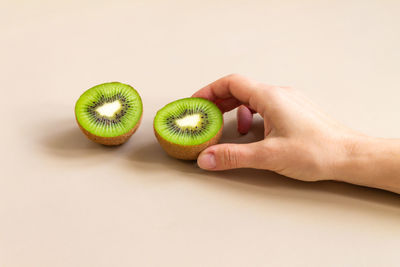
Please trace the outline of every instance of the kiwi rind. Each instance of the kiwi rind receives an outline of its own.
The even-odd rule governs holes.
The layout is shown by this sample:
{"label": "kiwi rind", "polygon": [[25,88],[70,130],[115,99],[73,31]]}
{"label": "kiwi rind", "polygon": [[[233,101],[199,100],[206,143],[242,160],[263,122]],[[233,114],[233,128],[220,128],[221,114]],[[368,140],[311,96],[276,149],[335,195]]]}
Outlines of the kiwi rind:
{"label": "kiwi rind", "polygon": [[[157,130],[156,124],[156,120],[157,114],[153,123],[153,127],[155,135],[158,141],[167,154],[175,158],[185,160],[196,160],[201,152],[209,146],[214,145],[218,143],[221,137],[224,123],[222,114],[216,105],[210,101],[203,99],[200,100],[209,102],[209,104],[213,105],[220,115],[220,120],[221,124],[217,132],[210,138],[201,143],[190,145],[176,143],[172,140],[168,140],[161,135]],[[174,102],[171,102],[164,107],[171,105]],[[162,110],[161,108],[159,112]]]}
{"label": "kiwi rind", "polygon": [[124,134],[114,137],[104,137],[95,135],[89,132],[81,126],[81,125],[77,119],[77,122],[79,127],[88,139],[89,139],[97,143],[108,146],[115,146],[120,145],[126,142],[136,131],[140,125],[142,117],[143,116],[141,116],[137,124],[128,132]]}
{"label": "kiwi rind", "polygon": [[208,147],[214,145],[218,143],[220,139],[222,134],[223,124],[222,124],[220,129],[216,135],[212,138],[204,143],[198,145],[188,146],[177,144],[170,142],[161,137],[154,128],[155,135],[158,141],[167,154],[175,158],[185,160],[196,160],[201,152]]}
{"label": "kiwi rind", "polygon": [[140,96],[136,89],[131,86],[127,84],[123,84],[118,82],[112,82],[108,83],[105,83],[97,85],[91,88],[84,92],[81,96],[90,90],[96,87],[108,85],[121,85],[130,87],[136,93],[139,100],[138,102],[140,105],[140,116],[136,123],[129,129],[125,132],[119,135],[115,136],[101,136],[87,130],[80,122],[78,118],[77,111],[77,105],[75,108],[75,118],[77,122],[79,127],[88,139],[100,144],[108,146],[115,146],[120,145],[126,142],[136,131],[140,125],[142,119],[143,113],[143,104]]}

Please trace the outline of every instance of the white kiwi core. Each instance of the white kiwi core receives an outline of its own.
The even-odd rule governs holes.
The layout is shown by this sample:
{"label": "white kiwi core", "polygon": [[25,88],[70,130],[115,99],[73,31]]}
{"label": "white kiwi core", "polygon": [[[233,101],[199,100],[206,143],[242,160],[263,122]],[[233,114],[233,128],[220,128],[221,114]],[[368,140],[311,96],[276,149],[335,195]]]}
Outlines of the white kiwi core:
{"label": "white kiwi core", "polygon": [[182,128],[187,127],[193,127],[197,126],[200,122],[201,121],[201,117],[200,114],[195,114],[191,115],[188,115],[180,119],[177,119],[175,122],[178,126]]}
{"label": "white kiwi core", "polygon": [[115,102],[105,103],[97,108],[96,111],[102,116],[108,117],[112,117],[120,110],[122,106],[120,101],[118,100],[113,101]]}

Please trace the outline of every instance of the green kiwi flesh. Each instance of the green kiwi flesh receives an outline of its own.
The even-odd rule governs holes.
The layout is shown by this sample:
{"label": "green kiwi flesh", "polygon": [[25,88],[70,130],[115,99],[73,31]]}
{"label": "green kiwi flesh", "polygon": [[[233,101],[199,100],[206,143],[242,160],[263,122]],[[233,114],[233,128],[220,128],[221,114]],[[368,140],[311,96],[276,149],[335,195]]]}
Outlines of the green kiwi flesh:
{"label": "green kiwi flesh", "polygon": [[218,143],[222,133],[223,123],[223,117],[221,111],[215,104],[208,100],[201,98],[185,98],[169,103],[157,112],[154,121],[154,132],[160,144],[168,154],[176,158],[189,160],[193,160],[197,158],[201,151],[211,145]]}
{"label": "green kiwi flesh", "polygon": [[118,145],[123,143],[129,139],[139,126],[143,111],[142,101],[140,95],[132,86],[117,82],[110,82],[101,84],[93,87],[84,92],[77,101],[75,107],[75,115],[79,126],[85,135],[90,139],[98,143],[106,145]]}

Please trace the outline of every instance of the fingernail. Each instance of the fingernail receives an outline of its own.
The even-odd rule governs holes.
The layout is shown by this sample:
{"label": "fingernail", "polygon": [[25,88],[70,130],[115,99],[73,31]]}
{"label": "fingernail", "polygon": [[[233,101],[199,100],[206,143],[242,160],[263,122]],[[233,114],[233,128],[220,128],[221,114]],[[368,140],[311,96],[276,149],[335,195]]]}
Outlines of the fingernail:
{"label": "fingernail", "polygon": [[215,157],[213,153],[208,153],[200,155],[197,161],[198,164],[200,168],[205,169],[214,169],[216,166],[216,162]]}

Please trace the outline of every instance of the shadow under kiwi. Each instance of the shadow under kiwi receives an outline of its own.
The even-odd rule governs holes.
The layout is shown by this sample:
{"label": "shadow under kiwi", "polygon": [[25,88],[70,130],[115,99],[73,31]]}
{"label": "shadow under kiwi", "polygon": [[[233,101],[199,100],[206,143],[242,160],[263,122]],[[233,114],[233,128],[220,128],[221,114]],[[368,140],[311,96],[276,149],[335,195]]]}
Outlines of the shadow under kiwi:
{"label": "shadow under kiwi", "polygon": [[105,146],[94,142],[88,139],[82,132],[76,124],[75,120],[71,119],[61,119],[59,120],[49,121],[40,126],[34,126],[40,129],[38,138],[40,146],[48,152],[56,156],[70,158],[83,158],[89,156],[95,156],[115,150],[115,147]]}
{"label": "shadow under kiwi", "polygon": [[[306,182],[292,179],[270,171],[251,169],[238,169],[222,171],[207,171],[200,169],[197,165],[196,161],[187,161],[174,159],[166,154],[158,143],[155,137],[153,142],[149,142],[136,147],[128,156],[130,161],[139,164],[132,164],[134,168],[143,168],[155,172],[165,172],[166,168],[176,172],[185,174],[185,178],[196,179],[201,179],[210,184],[216,185],[216,181],[228,181],[239,186],[242,184],[267,189],[268,194],[281,194],[289,197],[293,197],[293,191],[297,192],[301,191],[301,197],[304,198],[316,199],[316,195],[320,193],[334,195],[347,198],[359,200],[369,203],[377,203],[388,207],[395,208],[400,211],[400,197],[396,194],[382,190],[358,186],[345,183],[330,181]],[[220,143],[246,143],[258,141],[264,139],[264,125],[262,119],[256,118],[248,135],[242,135],[237,132],[236,120],[231,119],[226,122]],[[227,183],[221,183],[226,187]]]}
{"label": "shadow under kiwi", "polygon": [[[128,156],[130,161],[136,162],[142,164],[136,164],[135,167],[147,168],[156,171],[154,165],[165,167],[187,173],[199,173],[203,172],[197,165],[196,160],[180,160],[170,157],[162,148],[155,137],[154,137],[152,142],[133,145],[135,146]],[[228,120],[225,124],[220,143],[247,143],[262,140],[264,131],[263,122],[262,120],[256,120],[253,124],[251,131],[246,135],[240,134],[236,129],[236,121],[232,120]]]}

